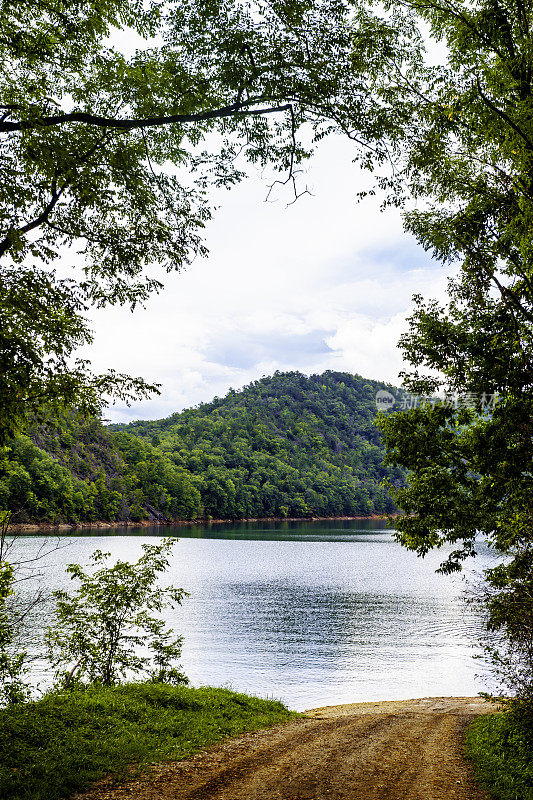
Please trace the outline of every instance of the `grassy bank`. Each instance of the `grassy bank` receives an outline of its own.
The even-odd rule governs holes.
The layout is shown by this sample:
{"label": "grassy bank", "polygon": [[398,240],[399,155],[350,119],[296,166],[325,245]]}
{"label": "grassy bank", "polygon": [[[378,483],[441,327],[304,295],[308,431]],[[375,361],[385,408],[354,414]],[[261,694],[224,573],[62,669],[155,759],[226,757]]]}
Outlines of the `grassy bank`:
{"label": "grassy bank", "polygon": [[225,737],[278,723],[293,716],[280,702],[261,699],[223,689],[177,687],[146,683],[107,688],[95,688],[47,695],[39,701],[0,711],[0,796],[5,800],[56,800],[86,787],[92,782],[110,773],[120,775],[128,765],[135,764],[142,766],[152,762],[184,758]]}
{"label": "grassy bank", "polygon": [[523,727],[518,726],[511,713],[483,716],[469,728],[466,738],[466,755],[473,763],[478,780],[496,800],[533,800],[533,751],[531,736],[526,737]]}

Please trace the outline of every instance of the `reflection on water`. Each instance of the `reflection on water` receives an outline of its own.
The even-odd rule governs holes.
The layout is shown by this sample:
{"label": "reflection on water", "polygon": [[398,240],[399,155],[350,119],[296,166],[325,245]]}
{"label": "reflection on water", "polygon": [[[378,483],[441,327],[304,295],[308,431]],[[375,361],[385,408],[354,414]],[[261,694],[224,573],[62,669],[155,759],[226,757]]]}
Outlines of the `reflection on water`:
{"label": "reflection on water", "polygon": [[[237,689],[283,698],[292,708],[302,709],[335,703],[434,695],[472,695],[486,687],[476,676],[483,666],[473,658],[477,620],[459,599],[464,587],[462,577],[436,575],[434,571],[446,554],[444,550],[420,560],[395,542],[385,522],[338,521],[309,523],[242,523],[238,525],[182,527],[178,529],[131,529],[95,535],[93,531],[73,540],[69,549],[51,557],[46,582],[53,586],[69,586],[62,567],[66,561],[85,562],[96,547],[122,558],[137,559],[142,543],[169,532],[180,537],[172,558],[168,580],[192,593],[182,606],[167,614],[169,623],[184,636],[183,665],[193,684],[230,685]],[[479,573],[493,558],[481,543],[475,569]],[[23,537],[19,547],[30,552],[39,537]]]}

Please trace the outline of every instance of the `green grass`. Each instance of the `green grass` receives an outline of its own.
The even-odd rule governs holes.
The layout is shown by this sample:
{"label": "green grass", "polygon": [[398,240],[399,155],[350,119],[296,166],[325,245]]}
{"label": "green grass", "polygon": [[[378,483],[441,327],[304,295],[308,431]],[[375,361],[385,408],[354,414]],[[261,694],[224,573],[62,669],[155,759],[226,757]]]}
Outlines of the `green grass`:
{"label": "green grass", "polygon": [[181,759],[225,737],[278,723],[296,715],[279,702],[240,694],[225,689],[177,687],[159,684],[141,683],[109,688],[95,688],[50,694],[38,701],[0,710],[0,797],[4,800],[55,800],[69,795],[108,774],[123,774],[126,767],[133,764],[141,766],[158,761]]}
{"label": "green grass", "polygon": [[466,755],[473,763],[478,780],[496,800],[533,800],[533,749],[531,745],[531,737],[527,738],[522,727],[517,725],[512,713],[488,715],[480,718],[468,729],[466,739]]}

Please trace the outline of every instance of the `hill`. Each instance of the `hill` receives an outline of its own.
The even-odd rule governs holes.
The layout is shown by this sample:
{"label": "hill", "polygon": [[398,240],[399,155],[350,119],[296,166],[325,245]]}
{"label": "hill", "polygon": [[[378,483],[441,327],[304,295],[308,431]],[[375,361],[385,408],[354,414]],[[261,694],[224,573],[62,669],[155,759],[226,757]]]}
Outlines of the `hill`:
{"label": "hill", "polygon": [[0,506],[21,512],[20,518],[65,521],[212,517],[218,518],[333,516],[367,515],[392,512],[396,508],[382,485],[384,479],[399,483],[404,474],[383,464],[384,450],[373,422],[376,414],[375,396],[379,388],[397,392],[388,385],[345,373],[330,371],[309,377],[297,372],[281,373],[256,381],[240,391],[230,390],[226,396],[159,420],[104,427],[98,420],[81,420],[74,412],[46,426],[38,426],[14,440],[1,466]]}

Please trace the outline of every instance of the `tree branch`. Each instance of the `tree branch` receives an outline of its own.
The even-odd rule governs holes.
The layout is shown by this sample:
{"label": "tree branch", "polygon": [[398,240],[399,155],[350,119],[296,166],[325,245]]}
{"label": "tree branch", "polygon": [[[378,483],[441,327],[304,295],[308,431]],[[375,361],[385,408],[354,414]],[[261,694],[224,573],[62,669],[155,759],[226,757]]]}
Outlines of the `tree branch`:
{"label": "tree branch", "polygon": [[485,105],[489,108],[508,124],[526,143],[531,150],[533,150],[533,142],[507,114],[496,106],[483,92],[480,85],[479,79],[476,76],[476,86],[480,97]]}
{"label": "tree branch", "polygon": [[510,301],[529,322],[533,322],[533,315],[518,299],[513,291],[502,284],[494,274],[490,274],[491,279],[497,287],[502,297],[510,300]]}
{"label": "tree branch", "polygon": [[[70,184],[70,180],[67,175],[61,187],[57,189],[57,179],[59,175],[56,170],[56,175],[52,181],[51,186],[51,198],[41,213],[32,221],[19,228],[9,230],[6,236],[0,243],[0,258],[12,247],[13,241],[13,234],[23,235],[48,222],[50,215],[58,201]],[[111,132],[105,131],[96,143],[87,152],[80,156],[77,164],[86,164],[94,154],[111,136]]]}
{"label": "tree branch", "polygon": [[307,188],[302,193],[298,194],[296,183],[294,165],[295,155],[297,146],[296,137],[296,123],[293,106],[289,105],[291,117],[291,136],[292,142],[290,156],[289,172],[286,180],[284,181],[276,180],[270,185],[266,200],[268,201],[274,186],[277,185],[286,185],[291,182],[294,194],[294,200],[287,205],[292,205],[298,198],[304,194],[311,194]]}
{"label": "tree branch", "polygon": [[110,118],[83,112],[74,112],[15,122],[0,122],[0,133],[33,129],[37,128],[58,126],[66,123],[77,122],[98,127],[130,131],[130,130],[184,123],[204,121],[235,116],[257,116],[290,110],[291,105],[287,103],[278,106],[259,108],[249,108],[255,101],[250,100],[238,102],[213,110],[189,114],[179,114],[164,116],[157,116],[140,119],[124,119]]}
{"label": "tree branch", "polygon": [[51,196],[49,201],[41,213],[35,219],[18,229],[11,229],[0,244],[0,259],[13,245],[12,237],[14,233],[23,235],[45,223],[62,194],[65,187],[58,189],[55,178],[51,185]]}

